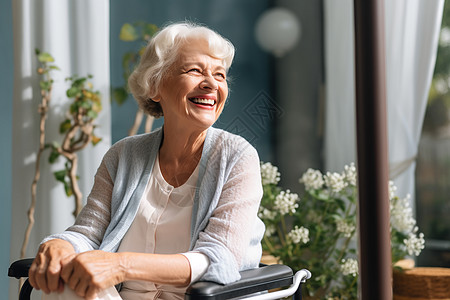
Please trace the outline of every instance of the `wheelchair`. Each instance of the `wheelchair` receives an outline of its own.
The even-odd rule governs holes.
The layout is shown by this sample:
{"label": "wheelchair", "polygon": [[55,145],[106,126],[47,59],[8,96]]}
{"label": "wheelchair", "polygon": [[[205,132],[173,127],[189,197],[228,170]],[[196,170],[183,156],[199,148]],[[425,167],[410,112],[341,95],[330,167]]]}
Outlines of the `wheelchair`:
{"label": "wheelchair", "polygon": [[[306,269],[302,269],[294,274],[291,268],[285,265],[275,264],[273,265],[261,265],[257,268],[243,271],[241,273],[241,279],[230,284],[223,285],[212,282],[200,281],[193,284],[188,288],[185,294],[185,299],[190,300],[217,300],[240,299],[248,299],[261,300],[278,299],[290,296],[295,300],[301,300],[301,284],[311,277],[311,273]],[[9,268],[8,273],[8,277],[24,278],[28,278],[28,271],[33,261],[33,257],[28,259],[23,259],[13,262]],[[19,300],[29,300],[33,289],[28,280],[26,279],[19,292]],[[276,289],[276,291],[270,292],[267,291]]]}

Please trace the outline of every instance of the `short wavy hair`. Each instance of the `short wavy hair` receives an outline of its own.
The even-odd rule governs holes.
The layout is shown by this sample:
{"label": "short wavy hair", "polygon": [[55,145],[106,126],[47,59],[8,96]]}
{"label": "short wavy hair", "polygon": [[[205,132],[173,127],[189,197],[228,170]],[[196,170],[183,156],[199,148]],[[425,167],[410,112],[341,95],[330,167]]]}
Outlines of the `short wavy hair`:
{"label": "short wavy hair", "polygon": [[179,50],[185,41],[192,39],[200,39],[206,41],[209,46],[209,53],[212,57],[223,60],[226,71],[230,68],[235,54],[235,49],[233,45],[230,41],[214,31],[204,26],[189,22],[182,22],[168,25],[157,32],[149,42],[143,54],[137,67],[129,77],[128,84],[130,90],[137,102],[139,106],[144,112],[157,118],[163,116],[161,104],[151,99],[157,95],[162,81],[167,71],[177,59]]}

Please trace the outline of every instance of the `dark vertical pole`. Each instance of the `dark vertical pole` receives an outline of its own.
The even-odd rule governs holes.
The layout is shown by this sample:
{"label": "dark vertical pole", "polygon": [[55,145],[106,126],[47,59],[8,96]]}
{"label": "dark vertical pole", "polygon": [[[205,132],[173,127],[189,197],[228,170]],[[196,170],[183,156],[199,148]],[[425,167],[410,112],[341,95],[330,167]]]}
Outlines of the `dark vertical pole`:
{"label": "dark vertical pole", "polygon": [[363,300],[374,299],[378,300],[392,299],[392,284],[391,253],[389,223],[388,171],[386,108],[385,52],[384,35],[384,0],[354,0],[355,40],[356,107],[359,198],[359,240],[360,252],[360,295]]}

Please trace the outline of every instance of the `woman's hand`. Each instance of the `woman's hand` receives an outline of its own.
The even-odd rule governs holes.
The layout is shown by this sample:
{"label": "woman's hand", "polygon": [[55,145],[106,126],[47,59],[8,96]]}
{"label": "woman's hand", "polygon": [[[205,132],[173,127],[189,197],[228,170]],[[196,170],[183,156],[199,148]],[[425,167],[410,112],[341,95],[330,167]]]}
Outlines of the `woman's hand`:
{"label": "woman's hand", "polygon": [[29,283],[36,289],[48,293],[57,291],[62,292],[64,287],[63,283],[60,279],[60,275],[62,268],[61,261],[75,253],[73,246],[69,242],[59,239],[53,239],[41,245],[37,254],[29,270]]}
{"label": "woman's hand", "polygon": [[121,254],[117,253],[111,253],[99,250],[95,250],[67,257],[62,262],[62,267],[61,276],[64,281],[70,288],[74,290],[77,295],[86,299],[94,299],[100,291],[125,281],[125,268]]}

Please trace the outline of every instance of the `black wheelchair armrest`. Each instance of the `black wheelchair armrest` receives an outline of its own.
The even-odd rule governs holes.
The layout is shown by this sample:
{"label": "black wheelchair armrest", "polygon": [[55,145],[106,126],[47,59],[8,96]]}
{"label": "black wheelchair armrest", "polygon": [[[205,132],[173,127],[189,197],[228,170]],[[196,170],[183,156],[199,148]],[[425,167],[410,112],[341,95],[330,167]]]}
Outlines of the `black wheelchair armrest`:
{"label": "black wheelchair armrest", "polygon": [[[185,295],[185,299],[192,300],[225,300],[238,297],[246,296],[260,292],[264,292],[273,289],[278,288],[289,287],[288,289],[270,294],[272,295],[281,294],[276,299],[284,297],[287,295],[294,295],[294,299],[301,299],[301,294],[300,283],[310,278],[311,274],[306,270],[301,270],[294,275],[292,269],[285,265],[263,265],[258,268],[247,270],[241,272],[241,279],[230,284],[224,285],[212,282],[201,281],[193,284],[188,288]],[[34,259],[32,258],[15,261],[10,265],[8,272],[8,276],[18,278],[27,278],[29,269]],[[19,298],[25,300],[30,299],[32,288],[27,279],[24,283],[20,291]]]}
{"label": "black wheelchair armrest", "polygon": [[268,265],[253,269],[247,270],[241,272],[241,279],[233,283],[225,285],[204,281],[197,282],[191,285],[187,290],[185,295],[185,299],[194,299],[201,300],[205,299],[214,300],[228,299],[265,291],[275,288],[283,287],[291,285],[293,282],[293,272],[291,268],[285,265]]}
{"label": "black wheelchair armrest", "polygon": [[[10,266],[8,270],[8,276],[10,277],[14,277],[18,279],[21,278],[26,278],[28,277],[28,271],[34,259],[33,258],[29,258],[27,259],[23,259],[13,262]],[[33,288],[30,284],[28,280],[27,278],[23,284],[20,290],[19,297],[20,300],[29,300]]]}
{"label": "black wheelchair armrest", "polygon": [[28,271],[34,259],[32,258],[26,258],[28,259],[24,259],[18,260],[16,261],[11,264],[8,270],[8,276],[10,277],[14,277],[18,279],[24,277],[28,277]]}

